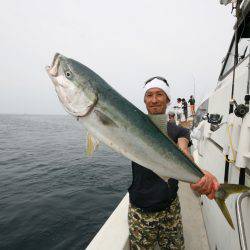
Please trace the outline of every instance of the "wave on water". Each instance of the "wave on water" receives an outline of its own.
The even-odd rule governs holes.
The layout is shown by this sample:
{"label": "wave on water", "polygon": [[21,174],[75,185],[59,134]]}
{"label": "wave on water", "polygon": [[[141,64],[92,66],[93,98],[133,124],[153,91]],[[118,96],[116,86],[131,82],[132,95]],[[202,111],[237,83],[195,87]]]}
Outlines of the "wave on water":
{"label": "wave on water", "polygon": [[72,117],[66,116],[9,115],[0,115],[0,228],[0,249],[33,249],[82,249],[86,247],[125,194],[131,182],[131,176],[130,161],[103,145],[89,158],[85,156],[85,132]]}

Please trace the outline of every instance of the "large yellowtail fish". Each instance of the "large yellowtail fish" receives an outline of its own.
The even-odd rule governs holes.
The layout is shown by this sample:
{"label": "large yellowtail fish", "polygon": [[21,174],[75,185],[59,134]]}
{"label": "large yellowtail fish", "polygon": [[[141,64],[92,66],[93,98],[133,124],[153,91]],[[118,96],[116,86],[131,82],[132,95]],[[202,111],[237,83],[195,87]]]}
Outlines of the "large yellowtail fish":
{"label": "large yellowtail fish", "polygon": [[[68,113],[78,118],[80,123],[88,130],[88,152],[91,153],[96,145],[96,139],[104,143],[116,151],[122,154],[129,159],[151,170],[163,178],[173,178],[190,183],[196,183],[204,174],[196,164],[192,161],[176,146],[174,142],[160,131],[147,115],[142,112],[118,93],[97,74],[82,64],[72,59],[67,58],[60,54],[56,54],[53,61],[52,65],[46,68],[49,75],[54,84],[59,99]],[[225,203],[225,199],[232,193],[237,193],[249,190],[249,187],[231,184],[221,184],[215,199],[222,212],[230,225],[234,228],[232,220]]]}

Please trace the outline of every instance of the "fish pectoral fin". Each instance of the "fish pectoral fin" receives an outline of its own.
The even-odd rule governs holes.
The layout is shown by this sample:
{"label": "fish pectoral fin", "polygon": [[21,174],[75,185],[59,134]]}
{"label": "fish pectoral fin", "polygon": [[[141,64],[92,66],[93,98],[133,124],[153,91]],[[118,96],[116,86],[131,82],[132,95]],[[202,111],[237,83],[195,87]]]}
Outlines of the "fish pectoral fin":
{"label": "fish pectoral fin", "polygon": [[87,133],[87,143],[86,152],[87,156],[91,156],[98,147],[99,145],[99,140],[98,140],[89,133]]}
{"label": "fish pectoral fin", "polygon": [[103,125],[109,126],[113,126],[118,127],[118,125],[110,118],[105,114],[98,110],[96,110],[94,111],[99,120],[101,121]]}

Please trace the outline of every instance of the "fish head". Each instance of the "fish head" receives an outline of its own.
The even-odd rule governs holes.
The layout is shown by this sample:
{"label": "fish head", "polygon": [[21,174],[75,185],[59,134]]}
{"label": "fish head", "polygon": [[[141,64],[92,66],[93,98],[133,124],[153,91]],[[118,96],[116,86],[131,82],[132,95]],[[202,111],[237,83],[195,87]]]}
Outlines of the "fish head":
{"label": "fish head", "polygon": [[51,66],[46,67],[47,72],[53,83],[59,99],[62,104],[68,113],[78,117],[82,117],[88,115],[92,111],[98,100],[98,95],[96,90],[91,82],[91,77],[86,67],[78,62],[74,60],[57,53],[55,55]]}

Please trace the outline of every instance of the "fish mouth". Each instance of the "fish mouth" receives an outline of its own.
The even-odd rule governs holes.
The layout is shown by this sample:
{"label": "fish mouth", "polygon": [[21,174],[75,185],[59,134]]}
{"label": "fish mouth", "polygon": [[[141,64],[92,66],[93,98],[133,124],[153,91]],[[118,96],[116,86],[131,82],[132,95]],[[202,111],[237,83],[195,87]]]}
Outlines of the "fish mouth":
{"label": "fish mouth", "polygon": [[61,55],[58,53],[56,53],[53,59],[51,66],[46,66],[46,70],[51,77],[57,77],[58,75],[59,68],[60,64],[60,60],[62,56],[63,55]]}

